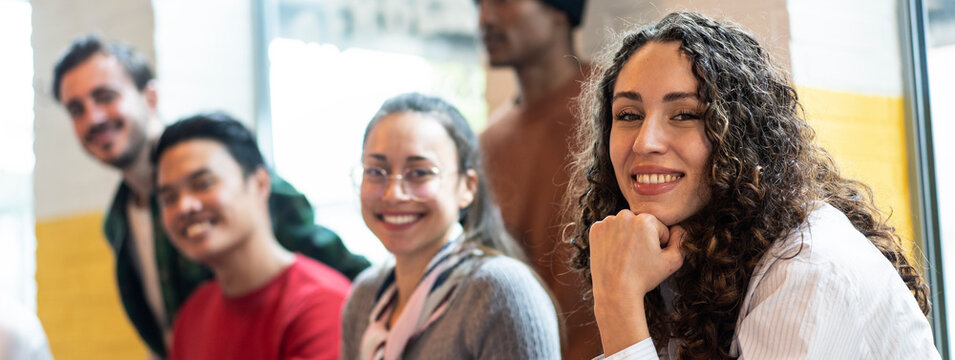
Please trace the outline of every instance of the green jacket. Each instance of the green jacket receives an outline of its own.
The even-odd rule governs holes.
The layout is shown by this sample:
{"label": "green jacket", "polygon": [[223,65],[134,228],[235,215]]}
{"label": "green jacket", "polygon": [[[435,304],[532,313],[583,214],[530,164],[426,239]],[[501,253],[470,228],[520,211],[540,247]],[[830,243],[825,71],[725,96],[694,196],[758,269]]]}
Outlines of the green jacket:
{"label": "green jacket", "polygon": [[[364,257],[350,253],[336,234],[328,229],[315,224],[313,209],[305,196],[300,193],[290,184],[273,173],[269,205],[275,238],[286,248],[317,260],[337,270],[350,279],[354,279],[361,271],[371,265]],[[134,262],[135,256],[126,209],[131,191],[126,182],[121,182],[104,221],[104,233],[116,258],[116,273],[119,291],[126,313],[143,340],[159,356],[166,357],[162,331],[146,302],[141,278]],[[212,277],[212,273],[206,268],[185,258],[173,247],[162,226],[161,215],[155,194],[150,199],[156,258],[161,290],[167,316],[165,325],[170,326],[179,308],[197,286]]]}

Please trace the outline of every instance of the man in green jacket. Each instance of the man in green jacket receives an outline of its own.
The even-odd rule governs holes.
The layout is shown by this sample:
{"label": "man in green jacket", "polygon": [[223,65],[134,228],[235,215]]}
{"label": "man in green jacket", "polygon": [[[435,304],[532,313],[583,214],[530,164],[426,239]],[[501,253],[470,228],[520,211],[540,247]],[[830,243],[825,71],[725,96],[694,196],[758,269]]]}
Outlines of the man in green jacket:
{"label": "man in green jacket", "polygon": [[[116,274],[122,301],[128,317],[153,353],[164,358],[167,352],[170,327],[180,305],[201,282],[211,278],[209,270],[185,258],[171,245],[163,228],[154,191],[154,169],[149,160],[149,155],[164,127],[157,114],[157,95],[153,73],[144,56],[123,44],[105,42],[94,36],[77,38],[54,67],[53,95],[69,112],[75,133],[83,148],[94,158],[120,171],[123,177],[105,217],[104,233],[116,257]],[[314,212],[306,197],[285,181],[273,174],[269,206],[276,239],[286,248],[303,254],[330,266],[351,279],[370,264],[365,258],[350,253],[335,233],[314,223]]]}

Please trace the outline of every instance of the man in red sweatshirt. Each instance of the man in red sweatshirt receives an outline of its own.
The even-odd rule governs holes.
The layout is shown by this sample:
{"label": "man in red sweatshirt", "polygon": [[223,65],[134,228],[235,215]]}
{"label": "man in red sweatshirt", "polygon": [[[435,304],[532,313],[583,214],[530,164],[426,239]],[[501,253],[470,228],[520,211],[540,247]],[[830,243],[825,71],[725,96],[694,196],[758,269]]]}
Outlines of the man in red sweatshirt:
{"label": "man in red sweatshirt", "polygon": [[349,281],[338,272],[309,258],[288,251],[278,243],[272,230],[268,204],[271,182],[253,135],[238,122],[223,114],[207,114],[187,118],[168,127],[160,138],[151,159],[156,166],[156,189],[164,226],[174,246],[186,257],[211,269],[215,278],[203,284],[188,298],[174,321],[170,359],[337,359],[339,355],[341,308],[350,289]]}

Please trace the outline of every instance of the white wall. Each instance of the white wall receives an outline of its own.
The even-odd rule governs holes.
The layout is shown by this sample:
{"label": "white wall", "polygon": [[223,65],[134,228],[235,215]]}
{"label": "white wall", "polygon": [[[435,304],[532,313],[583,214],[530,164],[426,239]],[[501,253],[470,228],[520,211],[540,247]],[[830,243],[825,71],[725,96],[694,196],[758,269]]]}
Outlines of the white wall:
{"label": "white wall", "polygon": [[33,0],[33,38],[36,97],[36,140],[34,148],[37,157],[34,180],[36,218],[41,219],[59,218],[79,213],[105,210],[119,180],[119,173],[99,163],[86,154],[76,140],[66,112],[52,97],[52,69],[62,52],[76,36],[97,32],[105,39],[128,43],[151,59],[159,81],[159,115],[167,122],[199,111],[226,110],[250,126],[254,122],[252,1],[213,1],[193,2],[170,0],[152,2],[148,0],[95,0],[79,2],[70,0]]}
{"label": "white wall", "polygon": [[177,0],[155,0],[153,4],[155,11],[155,41],[157,57],[157,77],[159,81],[159,114],[168,123],[199,112],[221,110],[230,113],[252,129],[255,121],[254,61],[252,0],[211,0],[199,1]]}
{"label": "white wall", "polygon": [[94,0],[80,2],[69,0],[33,0],[33,39],[35,78],[35,145],[36,163],[34,175],[35,212],[38,219],[53,218],[77,213],[104,210],[118,180],[118,174],[95,161],[84,152],[75,138],[67,113],[52,97],[52,69],[61,54],[76,36],[97,32],[104,38],[123,40],[153,59],[153,20],[152,9],[148,0],[128,0],[124,1]]}
{"label": "white wall", "polygon": [[794,81],[797,85],[834,90],[885,96],[899,96],[902,92],[902,73],[900,39],[898,21],[898,2],[893,0],[845,0],[836,2],[824,0],[800,0],[788,2],[788,9],[791,16],[791,44]]}
{"label": "white wall", "polygon": [[31,10],[28,2],[20,0],[0,0],[0,34],[0,48],[7,50],[4,57],[0,57],[0,105],[4,110],[4,118],[0,123],[0,301],[13,301],[23,304],[26,308],[35,309],[36,282],[34,281],[36,244],[33,228],[32,195],[32,173],[34,161],[32,152],[33,94],[27,90],[32,86],[32,52],[30,47],[31,25]]}

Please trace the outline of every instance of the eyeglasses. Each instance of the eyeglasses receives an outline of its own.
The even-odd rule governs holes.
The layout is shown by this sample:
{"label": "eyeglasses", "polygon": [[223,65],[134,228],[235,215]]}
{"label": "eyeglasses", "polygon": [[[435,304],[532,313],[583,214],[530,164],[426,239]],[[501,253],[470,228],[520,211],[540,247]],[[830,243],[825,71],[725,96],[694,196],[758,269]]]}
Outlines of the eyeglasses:
{"label": "eyeglasses", "polygon": [[362,192],[377,197],[383,196],[389,187],[390,180],[394,179],[399,185],[403,192],[413,199],[421,199],[434,192],[441,174],[440,169],[436,167],[418,167],[406,168],[400,173],[390,174],[388,170],[384,168],[376,166],[364,166],[362,172]]}

